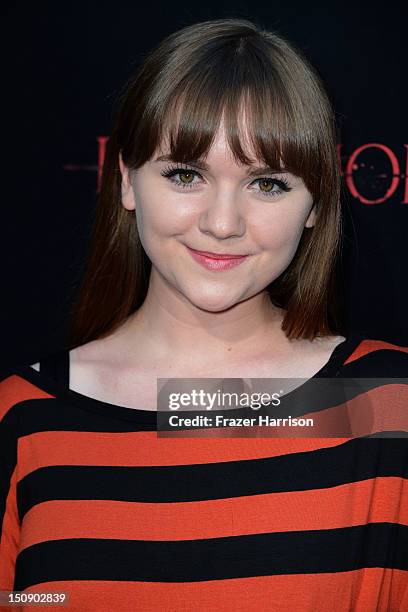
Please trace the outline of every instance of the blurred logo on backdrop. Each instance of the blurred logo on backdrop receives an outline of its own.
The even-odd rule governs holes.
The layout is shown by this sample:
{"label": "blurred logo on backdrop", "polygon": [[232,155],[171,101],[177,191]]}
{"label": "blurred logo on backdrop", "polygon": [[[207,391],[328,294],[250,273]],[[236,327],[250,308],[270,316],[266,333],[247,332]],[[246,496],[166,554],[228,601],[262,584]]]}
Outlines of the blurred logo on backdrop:
{"label": "blurred logo on backdrop", "polygon": [[[339,161],[343,178],[348,191],[352,197],[367,205],[384,204],[395,195],[402,204],[408,204],[408,144],[404,144],[396,150],[383,143],[371,142],[360,145],[348,153],[343,153],[343,144],[338,144]],[[97,141],[97,163],[92,165],[68,163],[63,166],[64,170],[76,172],[96,172],[96,194],[100,191],[102,171],[108,136],[98,136]]]}

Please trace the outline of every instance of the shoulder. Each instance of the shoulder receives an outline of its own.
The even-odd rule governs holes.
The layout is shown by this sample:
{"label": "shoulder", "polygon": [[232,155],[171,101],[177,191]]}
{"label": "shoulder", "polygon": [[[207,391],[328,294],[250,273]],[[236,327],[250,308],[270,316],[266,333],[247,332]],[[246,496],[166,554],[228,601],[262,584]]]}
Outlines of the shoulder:
{"label": "shoulder", "polygon": [[346,356],[343,364],[348,370],[352,371],[351,375],[366,377],[386,376],[395,377],[408,377],[408,346],[395,342],[380,338],[368,337],[361,333],[355,335],[356,340],[350,354]]}
{"label": "shoulder", "polygon": [[36,384],[35,379],[30,376],[31,370],[35,376],[40,376],[29,365],[17,367],[0,380],[0,421],[11,419],[14,413],[20,413],[19,407],[23,402],[50,397],[50,394]]}

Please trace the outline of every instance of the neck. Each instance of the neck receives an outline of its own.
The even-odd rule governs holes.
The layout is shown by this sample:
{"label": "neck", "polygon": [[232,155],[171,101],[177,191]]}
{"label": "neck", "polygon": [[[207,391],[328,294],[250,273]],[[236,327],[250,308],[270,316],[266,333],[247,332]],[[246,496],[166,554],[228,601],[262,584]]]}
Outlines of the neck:
{"label": "neck", "polygon": [[212,360],[222,360],[225,355],[250,355],[266,345],[279,347],[286,346],[289,341],[281,328],[284,311],[274,306],[266,292],[262,292],[235,304],[226,310],[211,312],[201,309],[187,300],[185,296],[171,288],[150,282],[147,296],[141,308],[129,317],[119,331],[117,339],[121,343],[121,350],[126,352],[131,360],[133,353],[136,359],[142,353],[147,359],[158,361],[168,359],[169,354],[174,361],[190,359],[193,354],[196,362],[207,363]]}

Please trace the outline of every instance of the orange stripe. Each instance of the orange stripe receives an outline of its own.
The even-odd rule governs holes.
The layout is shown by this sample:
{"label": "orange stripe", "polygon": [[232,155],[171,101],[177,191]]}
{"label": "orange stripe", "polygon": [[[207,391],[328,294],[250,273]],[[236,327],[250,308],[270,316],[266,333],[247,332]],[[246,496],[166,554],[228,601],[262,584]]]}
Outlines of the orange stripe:
{"label": "orange stripe", "polygon": [[[206,612],[210,611],[225,612],[237,611],[254,612],[273,610],[281,612],[321,611],[342,612],[346,610],[388,612],[394,611],[404,612],[408,610],[407,572],[393,569],[375,568],[366,568],[354,571],[333,573],[280,575],[181,583],[102,581],[69,581],[47,582],[25,589],[26,592],[67,592],[69,596],[68,610],[87,610],[132,612],[136,610],[146,612],[169,612],[182,611]],[[22,612],[31,612],[33,606],[22,606]],[[65,609],[60,606],[50,606],[50,610]]]}
{"label": "orange stripe", "polygon": [[398,384],[387,384],[361,394],[357,396],[347,403],[352,433],[355,437],[367,435],[377,432],[386,431],[403,431],[408,432],[408,385]]}
{"label": "orange stripe", "polygon": [[33,399],[52,398],[53,396],[17,375],[11,375],[0,382],[0,421],[12,406],[23,401]]}
{"label": "orange stripe", "polygon": [[147,432],[139,432],[113,433],[109,432],[46,431],[30,434],[19,439],[19,480],[38,468],[57,465],[133,466],[157,466],[198,464],[255,459],[316,450],[325,447],[336,447],[349,440],[349,438],[325,439],[327,438],[280,439],[256,438],[178,439],[157,438],[157,431]]}
{"label": "orange stripe", "polygon": [[12,590],[14,581],[15,567],[15,563],[18,552],[19,541],[20,537],[20,522],[17,514],[16,493],[16,487],[17,471],[14,470],[10,480],[10,485],[5,504],[5,512],[1,529],[0,552],[0,590]]}
{"label": "orange stripe", "polygon": [[[346,442],[352,438],[289,438],[263,437],[241,438],[158,438],[156,431],[146,432],[90,432],[46,431],[25,436],[19,440],[19,479],[39,468],[52,465],[145,466],[187,465],[246,460],[312,451],[321,448],[332,448]],[[350,423],[354,437],[370,434],[377,431],[408,430],[408,415],[406,409],[408,386],[391,384],[379,387],[357,396],[345,404],[324,411],[304,414],[315,419],[316,428],[335,433],[338,429],[333,422]],[[290,427],[271,428],[270,435],[303,436],[305,429]]]}
{"label": "orange stripe", "polygon": [[350,356],[344,362],[344,366],[351,362],[372,352],[377,350],[388,349],[400,351],[408,353],[408,347],[405,347],[381,340],[369,339],[365,339],[358,345]]}
{"label": "orange stripe", "polygon": [[338,528],[374,522],[394,522],[408,525],[408,481],[397,477],[379,477],[371,479],[324,489],[264,494],[231,498],[190,502],[149,503],[102,500],[58,500],[41,503],[31,508],[24,518],[20,549],[48,540],[71,538],[90,538],[136,540],[181,540],[213,538],[261,533]]}

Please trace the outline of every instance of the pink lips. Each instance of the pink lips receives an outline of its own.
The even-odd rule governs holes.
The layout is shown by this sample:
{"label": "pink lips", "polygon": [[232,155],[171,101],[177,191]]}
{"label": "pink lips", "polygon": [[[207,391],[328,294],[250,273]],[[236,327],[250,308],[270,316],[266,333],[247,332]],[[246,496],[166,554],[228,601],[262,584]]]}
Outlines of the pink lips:
{"label": "pink lips", "polygon": [[186,247],[191,255],[195,260],[206,268],[212,270],[224,270],[229,269],[238,265],[248,258],[248,256],[226,255],[209,254],[204,252],[197,251],[188,247]]}

